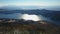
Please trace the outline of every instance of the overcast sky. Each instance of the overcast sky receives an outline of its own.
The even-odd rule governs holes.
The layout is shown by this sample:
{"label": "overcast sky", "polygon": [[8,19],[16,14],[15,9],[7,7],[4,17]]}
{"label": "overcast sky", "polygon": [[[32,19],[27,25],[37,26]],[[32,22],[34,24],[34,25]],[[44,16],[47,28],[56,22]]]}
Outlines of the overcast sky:
{"label": "overcast sky", "polygon": [[23,6],[60,6],[60,0],[0,0],[0,6],[5,6],[10,5]]}

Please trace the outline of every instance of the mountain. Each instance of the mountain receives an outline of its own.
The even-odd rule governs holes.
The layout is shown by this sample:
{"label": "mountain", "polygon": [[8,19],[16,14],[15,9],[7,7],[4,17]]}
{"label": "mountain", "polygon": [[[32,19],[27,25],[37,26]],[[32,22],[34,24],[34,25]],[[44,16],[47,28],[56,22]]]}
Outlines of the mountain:
{"label": "mountain", "polygon": [[4,9],[8,10],[6,9],[11,10],[22,10],[20,9],[27,10],[38,9],[42,9],[53,10],[60,11],[60,6],[16,6],[12,5],[14,6],[8,5],[10,6],[6,6],[0,7],[0,9]]}
{"label": "mountain", "polygon": [[[44,20],[38,21],[34,21],[30,20],[26,21],[22,19],[21,20],[15,19],[11,20],[9,19],[7,20],[5,19],[4,23],[2,19],[2,22],[0,22],[1,25],[0,26],[2,26],[0,29],[2,28],[2,29],[6,29],[7,31],[10,30],[14,29],[18,28],[18,30],[20,26],[23,30],[23,28],[27,30],[31,30],[33,32],[37,32],[38,31],[49,34],[60,34],[60,26],[57,25],[49,22],[47,21],[42,21]],[[14,22],[12,21],[15,20]],[[12,29],[10,29],[10,28],[11,28]],[[3,31],[4,31],[5,30],[3,30]]]}
{"label": "mountain", "polygon": [[39,7],[35,6],[4,6],[0,8],[0,9],[11,10],[30,10],[35,9],[39,9]]}
{"label": "mountain", "polygon": [[16,6],[4,6],[0,8],[0,9],[11,10],[21,10],[23,8]]}

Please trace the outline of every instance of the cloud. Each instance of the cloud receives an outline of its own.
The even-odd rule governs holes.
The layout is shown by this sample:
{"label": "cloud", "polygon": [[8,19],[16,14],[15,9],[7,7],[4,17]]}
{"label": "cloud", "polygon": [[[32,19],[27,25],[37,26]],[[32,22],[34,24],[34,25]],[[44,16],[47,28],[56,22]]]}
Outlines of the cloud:
{"label": "cloud", "polygon": [[6,3],[1,4],[0,2],[0,6],[6,6],[11,5],[22,6],[60,6],[60,3],[59,5],[60,2],[17,2],[15,3],[8,3],[4,4]]}
{"label": "cloud", "polygon": [[4,4],[0,3],[0,7],[7,6],[8,6],[8,4]]}
{"label": "cloud", "polygon": [[54,2],[50,3],[52,2],[22,2],[20,3],[14,3],[14,5],[21,6],[21,5],[24,6],[60,6],[59,3]]}

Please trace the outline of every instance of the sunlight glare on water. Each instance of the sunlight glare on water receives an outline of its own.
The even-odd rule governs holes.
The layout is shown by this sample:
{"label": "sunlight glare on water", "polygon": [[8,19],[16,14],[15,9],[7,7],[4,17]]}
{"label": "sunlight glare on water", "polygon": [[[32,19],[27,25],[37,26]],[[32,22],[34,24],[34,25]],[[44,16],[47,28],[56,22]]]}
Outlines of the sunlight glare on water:
{"label": "sunlight glare on water", "polygon": [[40,19],[37,15],[33,15],[26,14],[22,15],[22,19],[27,20],[39,21]]}

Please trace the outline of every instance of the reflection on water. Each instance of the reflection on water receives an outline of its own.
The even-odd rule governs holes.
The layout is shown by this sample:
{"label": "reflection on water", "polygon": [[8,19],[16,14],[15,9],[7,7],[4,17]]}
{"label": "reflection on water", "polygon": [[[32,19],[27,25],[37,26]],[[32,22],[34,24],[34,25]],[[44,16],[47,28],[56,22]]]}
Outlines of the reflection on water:
{"label": "reflection on water", "polygon": [[33,14],[34,15],[24,14],[22,15],[22,19],[27,20],[39,21],[40,19],[38,16]]}
{"label": "reflection on water", "polygon": [[4,18],[15,19],[22,19],[22,18],[26,20],[36,20],[34,21],[41,20],[46,20],[51,21],[47,19],[50,19],[47,17],[45,17],[41,15],[33,15],[35,14],[31,15],[18,13],[14,13],[12,14],[0,14],[0,18]]}
{"label": "reflection on water", "polygon": [[15,19],[20,19],[31,20],[37,20],[35,21],[40,20],[46,20],[46,17],[45,17],[41,15],[37,15],[31,14],[32,15],[27,14],[15,13],[11,14],[0,14],[0,18],[4,18]]}
{"label": "reflection on water", "polygon": [[30,14],[32,15],[27,14],[15,13],[11,14],[0,14],[0,18],[4,18],[15,19],[20,19],[31,20],[37,21],[40,20],[46,20],[46,18],[41,15]]}

